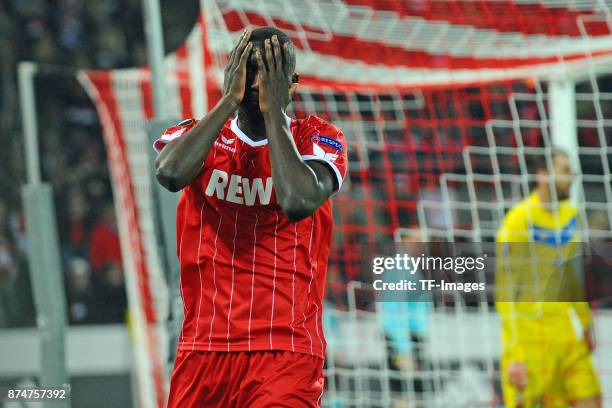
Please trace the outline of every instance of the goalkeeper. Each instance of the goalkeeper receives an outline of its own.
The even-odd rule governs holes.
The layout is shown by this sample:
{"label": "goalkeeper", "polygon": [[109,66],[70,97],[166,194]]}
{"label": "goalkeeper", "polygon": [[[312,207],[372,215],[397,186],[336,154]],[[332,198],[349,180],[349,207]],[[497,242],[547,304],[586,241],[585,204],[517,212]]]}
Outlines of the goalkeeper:
{"label": "goalkeeper", "polygon": [[579,232],[576,207],[568,201],[573,175],[568,155],[563,151],[553,149],[549,173],[544,156],[533,162],[530,172],[536,174],[536,186],[531,195],[510,209],[497,233],[496,306],[501,318],[502,334],[501,380],[505,406],[509,408],[564,407],[601,407],[601,389],[590,357],[593,346],[590,309],[584,300],[575,260],[579,260]]}

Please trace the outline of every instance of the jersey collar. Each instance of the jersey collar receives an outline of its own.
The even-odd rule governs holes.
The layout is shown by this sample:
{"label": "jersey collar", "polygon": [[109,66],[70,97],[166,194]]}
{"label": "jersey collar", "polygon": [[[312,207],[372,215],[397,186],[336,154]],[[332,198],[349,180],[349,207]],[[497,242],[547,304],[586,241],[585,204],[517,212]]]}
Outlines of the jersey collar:
{"label": "jersey collar", "polygon": [[[233,133],[237,135],[237,137],[248,145],[254,147],[258,147],[263,146],[268,144],[268,138],[262,140],[256,141],[253,140],[241,130],[238,126],[237,122],[238,116],[236,116],[231,122],[230,128]],[[290,128],[292,120],[288,115],[284,114],[288,127]]]}

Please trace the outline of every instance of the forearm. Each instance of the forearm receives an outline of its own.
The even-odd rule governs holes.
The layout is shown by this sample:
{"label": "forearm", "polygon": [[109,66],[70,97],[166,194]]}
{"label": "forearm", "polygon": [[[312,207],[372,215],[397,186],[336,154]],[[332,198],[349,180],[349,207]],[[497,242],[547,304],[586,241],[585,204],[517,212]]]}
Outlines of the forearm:
{"label": "forearm", "polygon": [[198,174],[217,137],[227,120],[237,109],[238,104],[230,98],[222,98],[216,106],[192,129],[186,134],[168,144],[161,152],[155,162],[157,179],[164,187],[171,191],[178,191],[191,182]]}
{"label": "forearm", "polygon": [[282,111],[280,109],[264,113],[264,117],[268,139],[272,169],[272,175],[277,199],[279,204],[289,218],[293,220],[298,220],[314,212],[325,199],[324,188],[313,169],[305,163],[298,151],[292,139],[290,131]]}

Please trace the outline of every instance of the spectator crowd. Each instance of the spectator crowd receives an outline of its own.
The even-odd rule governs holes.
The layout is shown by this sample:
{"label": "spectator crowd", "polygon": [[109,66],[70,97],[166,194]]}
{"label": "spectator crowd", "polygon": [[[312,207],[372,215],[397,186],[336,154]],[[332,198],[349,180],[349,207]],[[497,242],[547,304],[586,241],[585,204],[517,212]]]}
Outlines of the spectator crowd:
{"label": "spectator crowd", "polygon": [[[125,287],[106,152],[97,113],[93,105],[74,75],[76,69],[107,69],[145,65],[146,57],[141,0],[0,0],[0,177],[0,327],[34,326],[34,309],[27,260],[27,245],[21,188],[26,183],[23,146],[17,89],[17,64],[21,61],[33,61],[41,65],[35,85],[43,180],[51,183],[54,192],[56,216],[62,256],[70,324],[122,322],[125,318],[126,302]],[[182,42],[197,17],[198,1],[180,2],[162,1],[167,50],[171,51]]]}

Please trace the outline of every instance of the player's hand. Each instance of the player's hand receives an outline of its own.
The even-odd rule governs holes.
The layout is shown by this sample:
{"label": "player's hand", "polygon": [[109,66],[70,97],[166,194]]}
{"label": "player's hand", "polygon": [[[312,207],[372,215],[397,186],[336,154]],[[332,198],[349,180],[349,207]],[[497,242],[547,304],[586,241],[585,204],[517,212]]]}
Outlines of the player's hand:
{"label": "player's hand", "polygon": [[509,365],[508,370],[508,374],[509,382],[514,386],[521,392],[527,385],[528,376],[527,369],[526,365],[522,362],[514,362]]}
{"label": "player's hand", "polygon": [[281,47],[277,36],[273,35],[271,40],[267,38],[264,43],[264,54],[262,57],[262,50],[256,49],[256,59],[258,64],[259,86],[259,106],[262,113],[279,109],[284,110],[290,102],[290,96],[289,87],[291,83],[291,72],[289,72],[289,64],[290,58],[288,44],[286,43]]}
{"label": "player's hand", "polygon": [[230,54],[224,73],[223,96],[238,104],[243,100],[245,92],[246,83],[247,63],[252,47],[252,43],[248,42],[252,31],[247,29],[243,33],[239,41]]}

